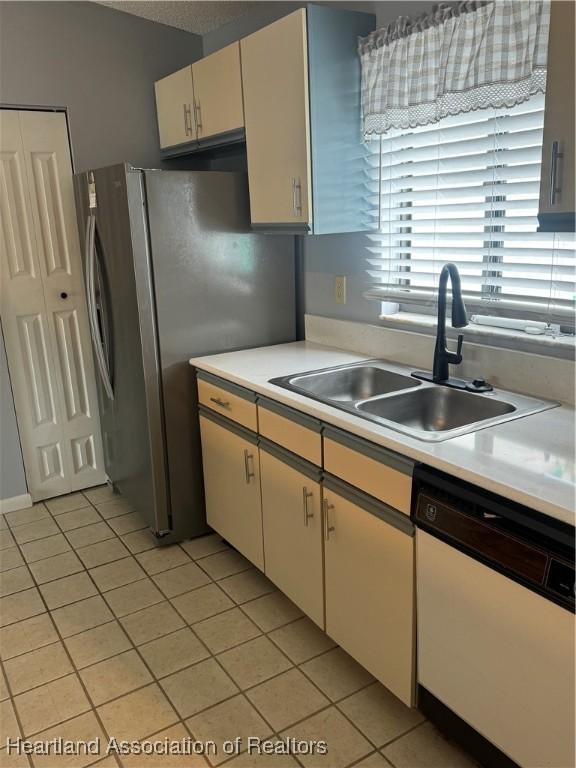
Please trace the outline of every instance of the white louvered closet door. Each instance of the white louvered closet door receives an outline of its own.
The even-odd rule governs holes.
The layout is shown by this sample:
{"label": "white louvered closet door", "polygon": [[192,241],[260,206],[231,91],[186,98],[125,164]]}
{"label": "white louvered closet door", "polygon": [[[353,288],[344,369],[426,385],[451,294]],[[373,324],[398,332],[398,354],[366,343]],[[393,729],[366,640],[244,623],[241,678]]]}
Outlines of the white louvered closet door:
{"label": "white louvered closet door", "polygon": [[72,171],[65,114],[52,112],[2,110],[0,114],[0,213],[1,317],[29,491],[34,501],[103,483],[104,477],[97,399],[83,282],[80,246],[75,215]]}

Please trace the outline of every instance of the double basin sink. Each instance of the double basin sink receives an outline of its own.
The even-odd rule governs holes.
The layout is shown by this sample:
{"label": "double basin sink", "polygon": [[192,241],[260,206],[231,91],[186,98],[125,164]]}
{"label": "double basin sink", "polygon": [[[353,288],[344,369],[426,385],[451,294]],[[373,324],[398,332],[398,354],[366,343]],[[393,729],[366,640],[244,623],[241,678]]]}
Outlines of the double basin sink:
{"label": "double basin sink", "polygon": [[376,360],[314,371],[271,379],[271,383],[372,421],[421,440],[430,441],[441,441],[532,414],[554,407],[558,404],[500,390],[487,393],[473,393],[421,381],[412,377],[410,370],[390,363]]}

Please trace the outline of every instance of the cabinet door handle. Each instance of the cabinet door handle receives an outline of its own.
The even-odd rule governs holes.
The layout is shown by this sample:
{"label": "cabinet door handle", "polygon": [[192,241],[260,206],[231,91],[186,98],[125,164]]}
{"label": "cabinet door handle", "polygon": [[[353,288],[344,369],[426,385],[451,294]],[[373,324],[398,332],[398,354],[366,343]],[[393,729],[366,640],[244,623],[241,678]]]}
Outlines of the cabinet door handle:
{"label": "cabinet door handle", "polygon": [[556,195],[561,192],[561,188],[557,186],[558,170],[558,159],[564,158],[564,153],[559,151],[559,141],[553,141],[551,147],[550,176],[550,205],[552,206],[556,204]]}
{"label": "cabinet door handle", "polygon": [[250,480],[255,477],[254,471],[250,469],[250,461],[253,461],[253,454],[249,453],[249,452],[246,448],[244,451],[244,459],[245,475],[246,483],[250,485]]}
{"label": "cabinet door handle", "polygon": [[183,113],[185,132],[186,136],[193,135],[193,130],[191,124],[191,118],[190,109],[189,105],[183,103]]}
{"label": "cabinet door handle", "polygon": [[185,133],[188,136],[194,136],[194,130],[192,124],[192,119],[191,108],[189,104],[183,104],[184,119]]}
{"label": "cabinet door handle", "polygon": [[313,497],[313,492],[309,492],[305,485],[303,488],[303,502],[304,524],[307,527],[309,524],[309,520],[314,517],[314,512],[309,512],[308,501],[309,498]]}
{"label": "cabinet door handle", "polygon": [[188,115],[189,125],[190,135],[193,136],[195,135],[195,129],[193,125],[192,124],[192,110],[190,105],[188,105]]}
{"label": "cabinet door handle", "polygon": [[293,216],[297,217],[302,215],[302,191],[300,178],[293,177],[292,180]]}
{"label": "cabinet door handle", "polygon": [[201,107],[199,100],[198,103],[194,103],[194,116],[196,127],[197,132],[202,132]]}
{"label": "cabinet door handle", "polygon": [[223,408],[230,410],[230,405],[229,401],[225,401],[220,398],[216,397],[210,397],[210,401]]}
{"label": "cabinet door handle", "polygon": [[328,502],[328,498],[324,498],[323,500],[324,516],[324,533],[325,541],[329,541],[330,537],[330,533],[335,531],[335,527],[331,524],[330,526],[329,515],[330,510],[334,509],[334,505]]}

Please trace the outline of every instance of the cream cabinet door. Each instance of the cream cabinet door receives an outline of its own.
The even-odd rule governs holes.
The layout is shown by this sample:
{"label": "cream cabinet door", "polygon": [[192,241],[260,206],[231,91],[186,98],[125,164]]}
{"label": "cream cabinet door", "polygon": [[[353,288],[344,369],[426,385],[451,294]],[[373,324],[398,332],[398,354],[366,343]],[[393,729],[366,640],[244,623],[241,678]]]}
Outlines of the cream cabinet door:
{"label": "cream cabinet door", "polygon": [[339,495],[324,488],[325,572],[326,606],[326,632],[353,657],[408,706],[413,703],[414,685],[414,554],[413,538]]}
{"label": "cream cabinet door", "polygon": [[306,10],[300,9],[241,40],[242,75],[251,213],[252,222],[258,224],[311,224],[312,220],[310,153]]}
{"label": "cream cabinet door", "polygon": [[244,118],[239,41],[228,46],[196,62],[192,66],[195,106],[195,115],[198,140],[244,128]]}
{"label": "cream cabinet door", "polygon": [[196,140],[196,131],[194,125],[193,111],[194,99],[192,72],[192,66],[190,65],[160,80],[155,82],[155,91],[160,147],[163,149]]}
{"label": "cream cabinet door", "polygon": [[2,110],[0,117],[0,211],[1,315],[29,492],[35,501],[105,482],[97,400],[82,273],[81,255],[75,213],[72,172],[65,115],[61,113]]}
{"label": "cream cabinet door", "polygon": [[200,417],[207,522],[218,533],[260,569],[264,569],[259,459],[257,446],[239,435],[205,417]]}
{"label": "cream cabinet door", "polygon": [[[541,174],[541,184],[539,214],[554,215],[546,227],[546,231],[554,231],[557,216],[562,219],[562,214],[574,214],[576,209],[575,192],[575,55],[574,47],[575,3],[561,0],[553,0],[551,7],[547,73],[547,87],[545,101],[545,117]],[[552,196],[551,183],[551,167],[554,142],[558,142],[558,150],[563,156],[557,160],[555,174],[557,191]]]}
{"label": "cream cabinet door", "polygon": [[323,630],[324,624],[321,499],[320,484],[261,448],[260,453],[265,569],[266,575]]}

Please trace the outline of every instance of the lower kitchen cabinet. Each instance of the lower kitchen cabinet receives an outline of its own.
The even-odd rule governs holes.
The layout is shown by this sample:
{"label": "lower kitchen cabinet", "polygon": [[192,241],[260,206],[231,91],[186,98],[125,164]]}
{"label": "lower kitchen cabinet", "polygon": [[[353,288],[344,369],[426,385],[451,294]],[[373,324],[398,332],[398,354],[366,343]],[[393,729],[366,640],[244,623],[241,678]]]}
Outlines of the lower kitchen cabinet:
{"label": "lower kitchen cabinet", "polygon": [[394,522],[398,516],[398,527],[378,516],[378,506],[356,502],[333,490],[327,481],[324,489],[323,514],[325,548],[326,633],[407,705],[412,705],[414,698],[414,538],[407,530],[410,523],[403,514],[384,506],[382,510]]}
{"label": "lower kitchen cabinet", "polygon": [[262,571],[264,567],[259,459],[256,436],[234,425],[226,426],[213,418],[202,414],[200,417],[207,523]]}
{"label": "lower kitchen cabinet", "polygon": [[319,480],[321,471],[311,466],[307,469],[307,463],[282,456],[278,448],[260,446],[260,452],[263,531],[266,575],[274,583],[320,627],[324,628],[321,492]]}
{"label": "lower kitchen cabinet", "polygon": [[[294,452],[299,446],[293,426],[287,432],[291,450],[237,422],[242,419],[254,422],[280,440],[285,438],[281,421],[267,419],[266,412],[278,415],[268,402],[254,404],[249,398],[244,401],[263,415],[264,420],[232,401],[233,392],[215,382],[210,390],[200,378],[200,417],[207,523],[255,565],[318,626],[409,707],[414,704],[415,681],[414,532],[414,526],[408,514],[355,487]],[[333,464],[340,472],[346,464],[357,467],[352,449],[347,459]],[[392,466],[388,456],[383,464],[378,453],[375,470],[386,473]],[[307,432],[317,433],[297,423],[306,446],[313,445]],[[389,487],[386,497],[405,507],[405,495],[393,496]],[[225,406],[229,418],[214,410]],[[366,473],[357,472],[354,476],[361,480]],[[291,425],[291,419],[283,415],[279,417]],[[395,476],[387,475],[396,488]]]}

